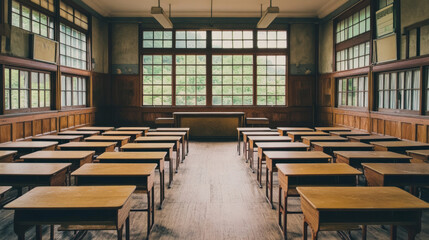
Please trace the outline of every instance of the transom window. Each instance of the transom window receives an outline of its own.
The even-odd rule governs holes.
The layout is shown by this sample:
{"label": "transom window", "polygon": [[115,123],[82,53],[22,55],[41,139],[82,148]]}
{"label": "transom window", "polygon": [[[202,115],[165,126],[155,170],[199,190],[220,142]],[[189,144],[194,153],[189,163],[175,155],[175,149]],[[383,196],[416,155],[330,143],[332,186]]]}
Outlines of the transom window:
{"label": "transom window", "polygon": [[66,19],[71,22],[80,27],[83,29],[88,30],[88,17],[84,14],[67,4],[62,1],[60,1],[60,16],[65,19]]}
{"label": "transom window", "polygon": [[368,107],[368,76],[359,76],[357,77],[353,77],[338,79],[337,98],[337,106],[356,107]]}
{"label": "transom window", "polygon": [[173,43],[172,36],[172,31],[143,31],[143,48],[172,48],[172,41]]}
{"label": "transom window", "polygon": [[257,40],[257,44],[258,48],[286,48],[287,46],[287,31],[265,31],[259,30],[258,33]]}
{"label": "transom window", "polygon": [[54,5],[54,0],[32,0],[30,1],[52,12],[56,11],[55,10]]}
{"label": "transom window", "polygon": [[253,32],[251,31],[212,31],[212,47],[215,48],[253,48]]}
{"label": "transom window", "polygon": [[52,18],[40,12],[30,8],[16,1],[12,1],[12,25],[14,26],[48,38],[54,39],[54,22]]}
{"label": "transom window", "polygon": [[86,83],[86,78],[78,76],[74,76],[62,75],[61,78],[61,105],[64,107],[75,107],[77,106],[82,107],[86,106],[87,100],[86,102],[87,96],[86,98],[87,93],[86,88],[87,90]]}
{"label": "transom window", "polygon": [[370,5],[356,12],[350,16],[336,23],[336,44],[352,38],[366,32],[370,30]]}
{"label": "transom window", "polygon": [[206,48],[206,40],[207,36],[206,35],[206,31],[176,31],[176,48]]}
{"label": "transom window", "polygon": [[369,42],[359,44],[343,50],[338,52],[337,51],[336,60],[336,67],[337,71],[351,70],[352,69],[359,68],[367,66],[369,66],[370,60],[370,49]]}

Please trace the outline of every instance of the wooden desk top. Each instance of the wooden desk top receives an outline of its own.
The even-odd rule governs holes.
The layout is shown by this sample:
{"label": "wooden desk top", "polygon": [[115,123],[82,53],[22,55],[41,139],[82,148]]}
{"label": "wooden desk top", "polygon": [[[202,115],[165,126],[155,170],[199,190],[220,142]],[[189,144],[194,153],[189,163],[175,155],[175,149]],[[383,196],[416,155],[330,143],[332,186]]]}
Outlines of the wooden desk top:
{"label": "wooden desk top", "polygon": [[33,137],[32,140],[48,140],[46,141],[53,140],[53,141],[60,140],[73,140],[78,139],[83,137],[83,135],[47,135],[43,136]]}
{"label": "wooden desk top", "polygon": [[429,150],[407,150],[406,152],[409,154],[413,154],[422,156],[428,158],[429,158]]}
{"label": "wooden desk top", "polygon": [[63,147],[68,147],[66,148],[73,147],[77,147],[75,148],[84,147],[109,147],[113,145],[113,146],[117,144],[116,142],[72,142],[60,145],[59,146],[60,150]]}
{"label": "wooden desk top", "polygon": [[45,148],[54,146],[58,144],[58,142],[52,141],[19,141],[17,142],[9,142],[0,144],[0,149],[24,149],[41,148]]}
{"label": "wooden desk top", "polygon": [[186,131],[190,131],[190,128],[188,127],[181,127],[179,128],[156,128],[156,131],[165,132],[175,132]]}
{"label": "wooden desk top", "polygon": [[345,158],[350,159],[375,159],[379,158],[383,159],[387,158],[392,159],[410,159],[412,158],[406,155],[400,154],[394,152],[384,151],[334,151],[335,156],[339,155]]}
{"label": "wooden desk top", "polygon": [[244,132],[244,131],[248,132],[257,131],[257,132],[260,131],[271,131],[271,129],[267,127],[237,127],[237,131],[240,132]]}
{"label": "wooden desk top", "polygon": [[359,141],[367,141],[372,140],[376,141],[389,140],[398,140],[398,138],[389,136],[375,135],[368,135],[364,136],[348,136],[349,139]]}
{"label": "wooden desk top", "polygon": [[275,149],[278,148],[308,148],[309,146],[305,144],[298,142],[257,142],[256,145],[260,148],[264,149],[271,148]]}
{"label": "wooden desk top", "polygon": [[224,115],[237,115],[242,116],[246,114],[243,112],[173,112],[173,115],[186,115],[197,116],[212,115],[216,116],[217,115],[221,116]]}
{"label": "wooden desk top", "polygon": [[120,136],[131,135],[139,135],[143,134],[143,131],[107,131],[101,134],[105,136],[114,135]]}
{"label": "wooden desk top", "polygon": [[142,142],[159,141],[180,141],[181,137],[179,136],[146,136],[144,137],[139,137],[135,139],[135,142]]}
{"label": "wooden desk top", "polygon": [[75,130],[80,131],[109,131],[114,129],[114,127],[103,127],[95,126],[91,126],[89,127],[82,127]]}
{"label": "wooden desk top", "polygon": [[95,154],[95,152],[93,151],[38,151],[33,153],[22,156],[21,155],[21,159],[82,159],[90,156]]}
{"label": "wooden desk top", "polygon": [[358,131],[349,131],[351,132],[343,131],[331,131],[330,133],[331,135],[342,136],[369,136],[370,134],[366,132]]}
{"label": "wooden desk top", "polygon": [[292,139],[290,137],[284,136],[248,136],[249,139],[253,141],[283,141],[290,142]]}
{"label": "wooden desk top", "polygon": [[271,131],[269,132],[242,132],[243,136],[280,136],[280,133],[276,132],[271,132]]}
{"label": "wooden desk top", "polygon": [[174,147],[174,143],[128,143],[121,147],[121,149],[159,149],[172,148]]}
{"label": "wooden desk top", "polygon": [[17,151],[0,151],[0,158],[6,157],[12,155],[17,154]]}
{"label": "wooden desk top", "polygon": [[347,139],[342,137],[336,136],[306,136],[302,137],[303,141],[308,140],[312,142],[323,141],[347,141]]}
{"label": "wooden desk top", "polygon": [[87,141],[121,141],[125,140],[130,139],[130,136],[115,136],[97,135],[99,136],[94,136],[88,137],[83,140]]}
{"label": "wooden desk top", "polygon": [[329,159],[333,158],[331,156],[320,151],[266,151],[264,152],[267,157],[271,159],[317,159],[324,158]]}
{"label": "wooden desk top", "polygon": [[344,127],[316,127],[314,128],[318,131],[325,131],[329,132],[334,131],[349,131],[347,132],[351,131],[351,129]]}
{"label": "wooden desk top", "polygon": [[71,131],[66,131],[58,132],[58,135],[96,135],[100,133],[99,131],[73,131],[69,130]]}
{"label": "wooden desk top", "polygon": [[313,142],[312,144],[316,146],[319,146],[323,148],[333,148],[348,147],[346,148],[353,147],[373,147],[372,145],[359,142]]}
{"label": "wooden desk top", "polygon": [[146,136],[184,136],[188,133],[184,132],[150,132],[146,133]]}
{"label": "wooden desk top", "polygon": [[70,175],[75,176],[149,176],[156,170],[157,164],[149,163],[139,164],[141,163],[136,164],[128,163],[120,164],[122,163],[107,163],[103,164],[95,163],[87,163],[75,171]]}
{"label": "wooden desk top", "polygon": [[429,204],[421,200],[401,189],[394,187],[298,187],[297,189],[301,196],[309,202],[313,208],[321,210],[391,210],[402,210],[429,209]]}
{"label": "wooden desk top", "polygon": [[288,132],[288,135],[293,136],[329,136],[329,134],[324,132],[311,132],[299,131],[295,132],[291,131],[293,132]]}
{"label": "wooden desk top", "polygon": [[11,189],[13,187],[7,186],[0,186],[0,197],[2,195]]}
{"label": "wooden desk top", "polygon": [[49,187],[36,187],[14,201],[8,204],[3,208],[8,209],[13,209],[17,210],[24,209],[52,209],[50,210],[59,209],[120,209],[124,205],[136,188],[135,186],[68,186],[64,187],[58,186],[51,186]]}
{"label": "wooden desk top", "polygon": [[22,175],[47,176],[52,175],[62,170],[71,166],[71,164],[67,163],[0,163],[0,176],[2,175],[6,176],[11,175]]}
{"label": "wooden desk top", "polygon": [[371,169],[376,172],[383,175],[429,175],[429,164],[425,163],[366,163],[361,165],[364,166],[362,167]]}
{"label": "wooden desk top", "polygon": [[363,173],[352,167],[347,164],[339,163],[332,164],[320,163],[310,163],[308,164],[277,164],[276,166],[279,172],[283,173],[284,175],[291,176],[304,176],[325,175],[360,175]]}
{"label": "wooden desk top", "polygon": [[167,153],[165,152],[105,152],[98,156],[97,159],[163,159],[166,157]]}
{"label": "wooden desk top", "polygon": [[429,149],[429,144],[419,142],[407,141],[380,141],[378,142],[371,142],[372,145],[375,145],[383,147],[388,147],[386,148],[393,147],[406,147],[423,146],[427,146]]}
{"label": "wooden desk top", "polygon": [[311,132],[315,130],[312,129],[307,127],[277,127],[278,130],[289,132],[290,131],[311,131]]}
{"label": "wooden desk top", "polygon": [[151,128],[149,127],[119,127],[121,128],[117,128],[116,131],[147,131]]}

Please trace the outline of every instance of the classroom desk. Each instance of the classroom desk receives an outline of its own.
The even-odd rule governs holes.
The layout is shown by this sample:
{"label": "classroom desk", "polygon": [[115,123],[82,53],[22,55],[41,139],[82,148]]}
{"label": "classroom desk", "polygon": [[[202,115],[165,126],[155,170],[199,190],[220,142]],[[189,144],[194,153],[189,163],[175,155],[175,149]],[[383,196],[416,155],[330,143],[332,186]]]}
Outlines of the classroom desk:
{"label": "classroom desk", "polygon": [[347,137],[352,136],[370,136],[370,134],[366,132],[358,131],[333,131],[329,133],[333,136]]}
{"label": "classroom desk", "polygon": [[313,142],[312,144],[313,150],[317,151],[321,151],[332,156],[334,156],[334,151],[369,151],[373,150],[373,146],[372,145],[359,142]]}
{"label": "classroom desk", "polygon": [[182,132],[149,132],[145,135],[148,136],[180,136],[181,138],[180,143],[181,141],[182,149],[182,160],[184,160],[186,155],[185,147],[186,145],[186,134],[188,133]]}
{"label": "classroom desk", "polygon": [[346,138],[341,137],[337,136],[305,136],[301,138],[303,143],[308,145],[311,146],[313,142],[345,142],[349,140]]}
{"label": "classroom desk", "polygon": [[156,164],[149,163],[141,164],[122,164],[112,163],[100,164],[94,163],[96,164],[86,164],[71,174],[71,175],[75,177],[75,182],[77,186],[94,186],[115,185],[113,186],[122,185],[135,185],[136,189],[135,192],[143,193],[147,193],[147,209],[131,209],[131,211],[143,211],[147,212],[147,236],[148,238],[154,223],[154,181]]}
{"label": "classroom desk", "polygon": [[10,186],[18,188],[18,195],[22,195],[22,187],[47,186],[57,186],[66,185],[66,176],[69,171],[71,164],[61,163],[0,163],[0,185],[5,186]]}
{"label": "classroom desk", "polygon": [[[161,210],[165,199],[165,176],[164,165],[165,158],[167,154],[166,152],[143,152],[145,153],[139,152],[105,152],[97,157],[97,161],[100,163],[155,163],[160,172],[160,208]],[[169,164],[170,170],[169,185],[171,185],[172,179],[172,175],[173,169],[172,164]]]}
{"label": "classroom desk", "polygon": [[34,137],[30,139],[33,141],[55,141],[59,143],[60,144],[62,144],[70,142],[80,142],[83,137],[83,135],[43,135],[45,136]]}
{"label": "classroom desk", "polygon": [[89,137],[95,135],[99,135],[100,131],[74,131],[70,130],[68,131],[64,131],[56,133],[59,135],[83,135],[83,138]]}
{"label": "classroom desk", "polygon": [[424,187],[429,186],[429,165],[425,163],[393,163],[389,164],[383,163],[366,163],[362,164],[367,182],[369,186],[392,186],[403,187],[408,186],[410,187],[410,191],[413,195],[417,194],[416,187]]}
{"label": "classroom desk", "polygon": [[114,130],[114,127],[107,127],[93,126],[89,126],[87,127],[83,127],[75,129],[78,131],[99,131],[101,133],[108,131]]}
{"label": "classroom desk", "polygon": [[[36,225],[36,239],[42,239],[41,225],[53,225],[57,224],[65,226],[78,226],[78,230],[117,230],[118,239],[122,239],[122,235],[124,224],[126,229],[126,239],[129,239],[129,214],[131,207],[131,196],[136,187],[134,186],[75,186],[73,187],[38,187],[32,190],[5,206],[5,209],[15,210],[14,217],[14,230],[20,240],[24,240],[26,231],[33,226]],[[51,235],[53,238],[53,227],[51,227]]]}
{"label": "classroom desk", "polygon": [[17,151],[4,151],[0,150],[0,162],[13,162],[14,160],[14,158],[17,153]]}
{"label": "classroom desk", "polygon": [[132,142],[138,137],[142,136],[144,132],[142,131],[107,131],[101,134],[104,136],[130,136],[130,142]]}
{"label": "classroom desk", "polygon": [[351,129],[344,127],[315,127],[316,131],[320,131],[329,133],[332,132],[350,132],[351,130]]}
{"label": "classroom desk", "polygon": [[348,136],[348,139],[353,142],[361,142],[369,144],[370,142],[383,141],[398,141],[399,139],[395,137],[379,135],[369,135],[365,136]]}
{"label": "classroom desk", "polygon": [[251,136],[279,136],[281,135],[277,132],[267,131],[260,132],[256,132],[250,131],[252,132],[242,132],[243,138],[243,155],[247,163],[248,159],[248,137]]}
{"label": "classroom desk", "polygon": [[186,155],[188,155],[189,151],[189,144],[190,128],[188,127],[184,128],[156,128],[156,132],[186,132],[187,134],[185,135],[186,143]]}
{"label": "classroom desk", "polygon": [[429,150],[429,144],[419,142],[407,141],[382,141],[378,142],[371,142],[372,146],[373,144],[376,151],[390,151],[405,154],[407,150]]}
{"label": "classroom desk", "polygon": [[250,159],[250,167],[254,173],[253,164],[254,166],[254,148],[256,147],[256,143],[263,142],[291,142],[291,138],[290,138],[286,136],[248,136],[248,159]]}
{"label": "classroom desk", "polygon": [[[180,157],[181,155],[181,146],[180,141],[182,137],[180,136],[144,136],[146,137],[142,137],[136,138],[134,142],[137,143],[174,143],[173,151],[176,151],[176,157]],[[182,157],[182,161],[183,163],[183,159]]]}
{"label": "classroom desk", "polygon": [[297,190],[301,197],[301,206],[304,216],[304,227],[303,238],[307,240],[307,227],[310,226],[313,235],[313,239],[317,239],[318,231],[329,230],[327,231],[342,230],[353,228],[357,225],[364,225],[362,239],[366,239],[366,225],[393,225],[391,232],[391,238],[396,240],[396,225],[400,225],[405,226],[408,231],[408,239],[414,239],[415,235],[421,231],[421,220],[422,210],[429,209],[429,204],[398,188],[394,187],[298,187]]}
{"label": "classroom desk", "polygon": [[273,199],[272,200],[273,195],[273,172],[277,172],[277,168],[276,165],[282,163],[328,163],[332,162],[332,157],[322,152],[314,151],[265,151],[266,161],[266,197],[268,202],[274,210]]}
{"label": "classroom desk", "polygon": [[93,136],[83,139],[87,142],[114,142],[118,143],[115,145],[120,148],[122,146],[128,143],[129,142],[131,137],[129,136],[111,136],[100,135],[96,136]]}
{"label": "classroom desk", "polygon": [[60,150],[69,151],[95,151],[95,155],[98,155],[104,152],[110,152],[114,151],[114,149],[117,143],[115,142],[69,142],[71,143],[63,144],[58,146]]}
{"label": "classroom desk", "polygon": [[[242,132],[270,132],[271,130],[270,128],[266,127],[237,127],[237,151],[240,156],[241,152],[241,140]],[[243,151],[244,153],[244,150]]]}
{"label": "classroom desk", "polygon": [[[307,151],[309,147],[308,145],[298,142],[257,142],[256,145],[258,149],[258,154],[257,175],[257,180],[258,184],[262,189],[262,164],[265,160],[265,155],[264,151]],[[282,137],[284,136],[279,136]]]}
{"label": "classroom desk", "polygon": [[348,164],[353,167],[360,169],[362,168],[362,163],[409,163],[411,158],[409,156],[392,152],[386,151],[334,151],[335,161],[337,163],[344,163]]}
{"label": "classroom desk", "polygon": [[421,162],[429,163],[429,150],[407,150],[406,152],[411,158],[412,156],[411,162],[416,163],[423,163]]}
{"label": "classroom desk", "polygon": [[117,131],[142,131],[144,136],[148,131],[149,131],[150,127],[120,127],[115,130]]}
{"label": "classroom desk", "polygon": [[19,141],[17,142],[9,142],[0,144],[0,150],[12,150],[17,151],[17,153],[16,157],[19,157],[23,155],[38,151],[49,150],[55,150],[55,149],[58,144],[58,142],[52,141]]}
{"label": "classroom desk", "polygon": [[314,132],[314,130],[310,128],[306,127],[277,127],[277,131],[279,132],[281,136],[287,136],[287,133],[290,132]]}
{"label": "classroom desk", "polygon": [[21,156],[21,160],[28,163],[70,163],[72,171],[77,169],[83,165],[87,163],[91,163],[95,152],[93,151],[40,151]]}
{"label": "classroom desk", "polygon": [[12,187],[8,186],[0,186],[0,204],[3,201],[6,194],[6,193],[12,189]]}
{"label": "classroom desk", "polygon": [[[169,170],[170,168],[169,175],[169,181],[168,188],[170,188],[173,180],[173,173],[172,169],[174,168],[173,153],[172,155],[174,144],[172,143],[130,143],[121,147],[121,151],[126,152],[162,152],[166,153],[165,160],[170,162],[169,163]],[[176,173],[178,169],[179,160],[176,156]]]}
{"label": "classroom desk", "polygon": [[287,214],[294,214],[303,213],[300,211],[288,211],[287,202],[289,197],[300,197],[296,190],[296,187],[309,186],[356,186],[356,180],[357,176],[363,173],[345,164],[323,164],[277,164],[279,183],[279,210],[278,208],[279,225],[283,232],[285,240],[287,237]]}
{"label": "classroom desk", "polygon": [[329,136],[329,133],[321,132],[304,132],[301,131],[297,132],[288,132],[288,136],[291,137],[292,141],[295,142],[299,141],[305,136]]}

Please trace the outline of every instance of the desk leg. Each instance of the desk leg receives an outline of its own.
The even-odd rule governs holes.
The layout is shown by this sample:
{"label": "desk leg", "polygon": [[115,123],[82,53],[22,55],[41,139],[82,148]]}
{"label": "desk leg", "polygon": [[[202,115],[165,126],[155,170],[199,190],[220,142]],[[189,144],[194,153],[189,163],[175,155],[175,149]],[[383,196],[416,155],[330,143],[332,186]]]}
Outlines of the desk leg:
{"label": "desk leg", "polygon": [[55,228],[55,226],[54,225],[50,225],[50,239],[53,240],[54,240]]}
{"label": "desk leg", "polygon": [[[185,146],[186,140],[185,142],[185,137],[183,137],[182,146],[182,161],[185,160],[185,152],[186,154],[185,150]],[[189,144],[188,142],[187,144]]]}
{"label": "desk leg", "polygon": [[122,239],[123,233],[123,226],[121,226],[117,231],[117,238],[118,240],[122,240],[123,238]]}
{"label": "desk leg", "polygon": [[272,199],[273,195],[273,171],[272,171],[267,168],[266,169],[266,198],[268,202],[272,208],[273,209],[275,209]]}
{"label": "desk leg", "polygon": [[186,155],[188,155],[189,151],[189,139],[190,137],[188,132],[186,136],[187,140],[187,148]]}
{"label": "desk leg", "polygon": [[[177,149],[176,156],[176,166],[175,173],[178,173],[178,170],[180,162],[180,151],[181,150]],[[183,157],[182,155],[182,159],[183,161]],[[179,146],[176,147],[179,148]]]}
{"label": "desk leg", "polygon": [[257,177],[257,181],[260,188],[262,188],[262,179],[261,181],[262,177],[262,159],[258,156]]}
{"label": "desk leg", "polygon": [[42,232],[41,225],[36,225],[36,240],[42,240]]}
{"label": "desk leg", "polygon": [[389,239],[393,240],[396,240],[397,238],[397,226],[391,225],[391,230],[390,228],[391,232],[391,238]]}
{"label": "desk leg", "polygon": [[126,236],[126,240],[130,240],[130,217],[128,216],[125,223],[126,227],[125,225]]}
{"label": "desk leg", "polygon": [[250,146],[249,147],[250,143],[248,141],[246,142],[245,143],[245,152],[244,156],[245,158],[245,162],[248,163],[249,159],[249,158],[248,154],[249,156]]}
{"label": "desk leg", "polygon": [[307,240],[308,236],[308,224],[305,219],[305,218],[304,216],[303,223],[303,240]]}
{"label": "desk leg", "polygon": [[362,240],[366,240],[367,234],[367,226],[366,225],[362,225]]}
{"label": "desk leg", "polygon": [[171,186],[173,179],[173,162],[174,162],[170,157],[169,160],[169,181],[168,188],[171,188]]}
{"label": "desk leg", "polygon": [[241,132],[237,131],[238,132],[237,141],[237,151],[239,156],[240,154],[241,149],[239,148],[241,148],[240,145],[241,145],[240,142],[240,133]]}
{"label": "desk leg", "polygon": [[165,196],[165,173],[164,169],[160,169],[160,204],[159,209],[163,209],[162,208],[164,202]]}
{"label": "desk leg", "polygon": [[[278,217],[278,223],[280,227],[283,232],[284,239],[287,239],[287,194],[285,191],[284,201],[284,205],[282,205],[282,194],[283,190],[280,184],[279,187],[279,198]],[[283,220],[282,217],[282,213],[283,215]],[[283,221],[283,226],[282,224]]]}
{"label": "desk leg", "polygon": [[147,196],[148,205],[147,226],[147,237],[149,240],[149,236],[152,228],[154,224],[154,186],[152,186],[152,188],[148,191]]}

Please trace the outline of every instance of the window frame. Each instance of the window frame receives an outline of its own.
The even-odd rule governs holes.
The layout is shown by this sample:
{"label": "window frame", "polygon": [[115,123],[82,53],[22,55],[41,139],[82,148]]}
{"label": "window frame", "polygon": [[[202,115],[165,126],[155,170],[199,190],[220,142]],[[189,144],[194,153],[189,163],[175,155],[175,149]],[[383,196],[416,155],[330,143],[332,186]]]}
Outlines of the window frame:
{"label": "window frame", "polygon": [[[368,75],[362,74],[359,75],[349,76],[335,78],[335,102],[334,106],[339,109],[361,110],[367,110],[370,104],[369,102],[370,88],[370,79]],[[349,105],[347,104],[348,100],[348,97],[350,92],[356,94],[357,98],[356,96],[357,105],[359,104],[359,93],[361,93],[362,92],[364,97],[367,96],[366,102],[368,106],[358,106]],[[346,94],[346,105],[340,105],[339,102],[340,99],[339,94],[339,81],[346,79],[347,81],[346,91],[345,92],[341,91],[342,94]],[[349,79],[357,79],[357,90],[355,91],[349,91],[348,88],[348,83]],[[359,91],[359,79],[363,77],[363,78],[366,78],[368,88],[365,91],[365,84],[363,91]],[[365,100],[364,98],[364,102],[365,104]]]}
{"label": "window frame", "polygon": [[[62,110],[67,110],[84,108],[88,107],[89,103],[89,96],[88,92],[89,88],[89,81],[90,81],[88,77],[79,75],[71,74],[63,74],[60,76],[65,78],[70,77],[72,82],[71,83],[71,89],[70,91],[66,90],[62,91],[62,81],[60,78],[60,86],[59,91],[60,101],[59,105],[60,105]],[[71,100],[73,104],[73,93],[74,93],[73,86],[73,78],[76,78],[74,77],[86,79],[85,80],[85,105],[73,105],[68,106],[66,105],[62,106],[62,93],[65,92],[71,92]],[[67,100],[67,96],[65,96],[65,101]],[[82,91],[76,90],[79,92],[84,92]],[[66,81],[65,84],[67,84]]]}

